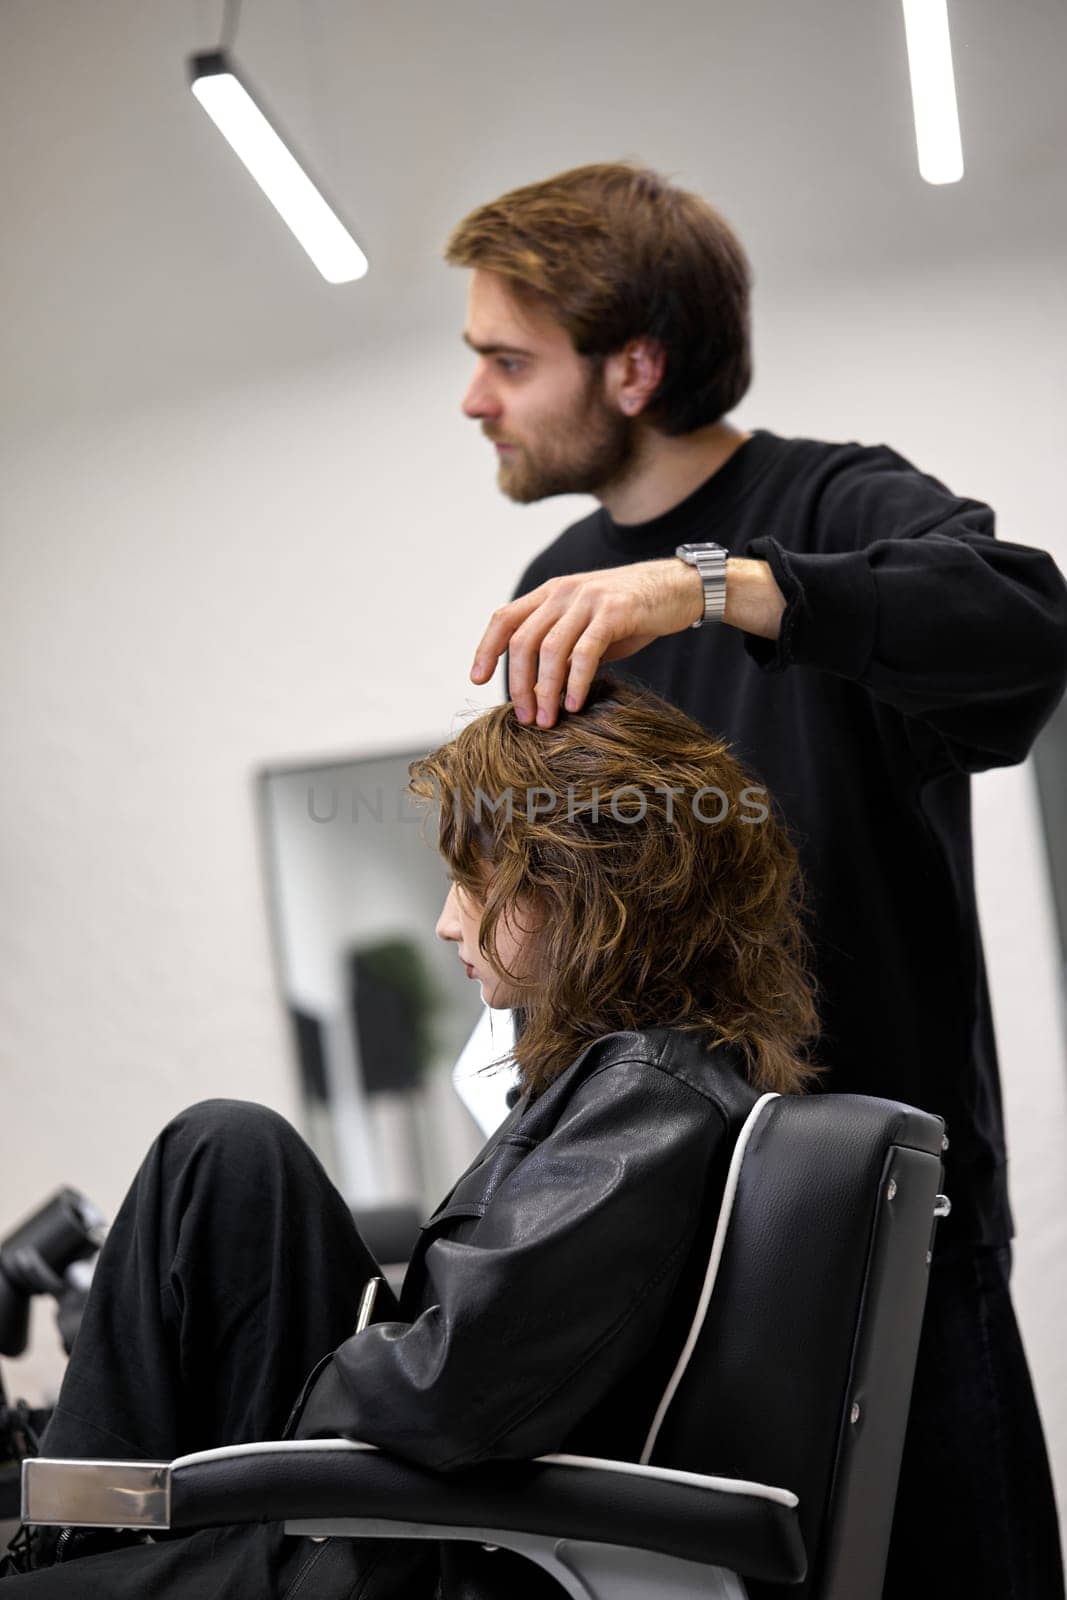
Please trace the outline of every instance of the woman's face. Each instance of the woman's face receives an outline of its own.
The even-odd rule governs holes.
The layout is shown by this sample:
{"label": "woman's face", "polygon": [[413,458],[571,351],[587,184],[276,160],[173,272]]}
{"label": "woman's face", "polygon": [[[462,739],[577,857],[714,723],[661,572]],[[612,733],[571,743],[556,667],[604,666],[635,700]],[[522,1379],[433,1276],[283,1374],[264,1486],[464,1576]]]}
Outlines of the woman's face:
{"label": "woman's face", "polygon": [[[466,969],[468,977],[480,981],[483,1000],[493,1008],[508,1008],[520,1003],[521,997],[514,984],[491,964],[488,955],[479,950],[478,933],[486,902],[453,882],[450,888],[435,930],[437,937],[457,944],[459,958]],[[530,907],[520,902],[511,914],[506,913],[498,920],[495,931],[498,954],[505,967],[512,973],[526,975],[534,950],[535,929]]]}

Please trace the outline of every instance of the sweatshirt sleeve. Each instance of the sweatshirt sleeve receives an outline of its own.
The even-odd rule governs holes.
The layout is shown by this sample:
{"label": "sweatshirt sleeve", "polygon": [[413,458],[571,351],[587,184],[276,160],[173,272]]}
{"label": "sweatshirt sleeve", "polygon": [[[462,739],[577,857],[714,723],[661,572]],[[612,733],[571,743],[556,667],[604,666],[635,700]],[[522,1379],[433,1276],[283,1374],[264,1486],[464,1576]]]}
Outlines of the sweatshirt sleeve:
{"label": "sweatshirt sleeve", "polygon": [[375,1323],[340,1346],[315,1380],[295,1430],[298,1438],[345,1435],[440,1471],[491,1459],[528,1459],[557,1448],[574,1426],[651,1349],[696,1233],[712,1159],[726,1135],[721,1111],[696,1090],[646,1062],[619,1060],[584,1082],[550,1136],[532,1148],[496,1189],[475,1231],[465,1240],[438,1237],[426,1251],[430,1303],[414,1322]]}
{"label": "sweatshirt sleeve", "polygon": [[924,723],[938,739],[951,764],[968,772],[1021,761],[1058,701],[1067,680],[1067,586],[1050,555],[1042,550],[995,539],[993,510],[978,501],[960,498],[889,450],[868,451],[830,478],[816,502],[805,550],[790,550],[775,538],[761,535],[748,543],[745,555],[767,561],[787,602],[777,642],[745,635],[747,652],[767,672],[798,666],[827,671],[860,684],[879,700]]}

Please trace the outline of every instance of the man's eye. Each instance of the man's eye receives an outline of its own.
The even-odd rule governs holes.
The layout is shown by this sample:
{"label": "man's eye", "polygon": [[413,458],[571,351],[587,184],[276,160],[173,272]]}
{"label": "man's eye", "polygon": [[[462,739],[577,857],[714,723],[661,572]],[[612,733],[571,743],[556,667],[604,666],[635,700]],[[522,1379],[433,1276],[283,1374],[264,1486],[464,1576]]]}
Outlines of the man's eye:
{"label": "man's eye", "polygon": [[497,361],[498,366],[503,370],[509,373],[513,373],[522,369],[523,363],[519,360],[500,357]]}

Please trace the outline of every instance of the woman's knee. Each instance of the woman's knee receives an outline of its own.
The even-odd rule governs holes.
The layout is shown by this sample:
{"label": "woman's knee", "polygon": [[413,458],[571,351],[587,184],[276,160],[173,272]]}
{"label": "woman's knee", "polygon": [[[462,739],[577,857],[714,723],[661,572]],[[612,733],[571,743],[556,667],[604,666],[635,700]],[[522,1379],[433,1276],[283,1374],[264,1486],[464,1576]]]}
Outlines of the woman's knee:
{"label": "woman's knee", "polygon": [[234,1149],[246,1157],[253,1151],[266,1156],[289,1153],[305,1155],[308,1148],[294,1127],[278,1112],[257,1102],[223,1098],[198,1101],[177,1114],[162,1131],[160,1139],[165,1150],[170,1149],[182,1159]]}

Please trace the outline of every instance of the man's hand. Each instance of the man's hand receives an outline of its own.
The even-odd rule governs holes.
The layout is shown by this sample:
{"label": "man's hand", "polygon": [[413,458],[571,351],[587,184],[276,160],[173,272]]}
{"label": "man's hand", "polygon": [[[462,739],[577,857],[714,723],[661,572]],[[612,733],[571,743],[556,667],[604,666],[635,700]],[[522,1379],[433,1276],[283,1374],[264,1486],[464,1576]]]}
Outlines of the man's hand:
{"label": "man's hand", "polygon": [[[526,595],[497,609],[477,649],[470,677],[478,685],[490,679],[504,650],[509,650],[509,691],[519,721],[554,726],[565,685],[567,711],[580,710],[600,664],[634,654],[657,638],[685,630],[703,614],[703,587],[697,569],[675,557],[553,578]],[[768,638],[776,639],[785,602],[766,562],[731,557],[727,563],[726,611],[722,622]]]}

